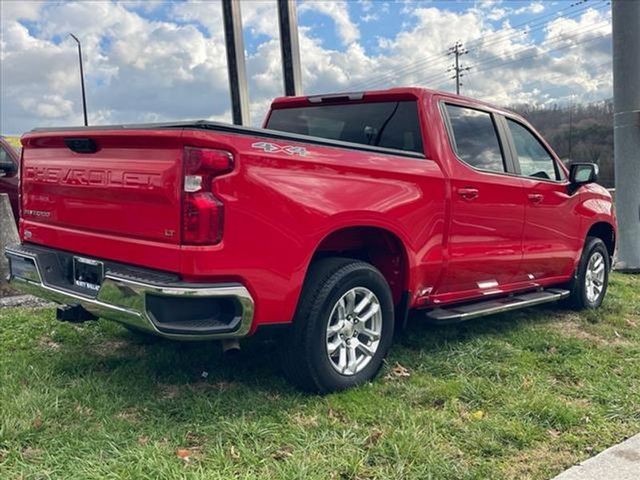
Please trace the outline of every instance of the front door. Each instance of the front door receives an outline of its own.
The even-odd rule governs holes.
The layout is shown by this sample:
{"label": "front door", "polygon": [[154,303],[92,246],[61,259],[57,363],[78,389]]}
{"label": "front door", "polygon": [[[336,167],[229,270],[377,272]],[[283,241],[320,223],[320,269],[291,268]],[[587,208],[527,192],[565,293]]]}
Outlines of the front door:
{"label": "front door", "polygon": [[509,173],[508,159],[498,133],[498,120],[493,113],[461,105],[446,104],[443,109],[446,114],[452,150],[450,159],[451,197],[452,212],[449,227],[447,265],[439,286],[433,297],[434,302],[444,302],[499,293],[519,275],[522,252],[522,238],[525,210],[522,179]]}
{"label": "front door", "polygon": [[510,136],[510,140],[516,161],[516,169],[522,177],[525,188],[526,200],[522,271],[525,277],[521,279],[534,281],[544,278],[568,277],[572,273],[577,256],[580,252],[584,239],[579,237],[580,227],[580,217],[575,211],[577,199],[569,194],[569,183],[551,152],[530,128],[516,120],[508,118],[506,122]]}

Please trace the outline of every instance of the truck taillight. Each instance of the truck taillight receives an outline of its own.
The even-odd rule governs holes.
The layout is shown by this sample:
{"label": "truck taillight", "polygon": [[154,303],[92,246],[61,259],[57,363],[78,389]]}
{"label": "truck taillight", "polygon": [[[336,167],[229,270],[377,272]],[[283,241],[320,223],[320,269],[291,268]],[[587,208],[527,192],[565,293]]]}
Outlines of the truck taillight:
{"label": "truck taillight", "polygon": [[231,172],[234,166],[233,155],[229,152],[221,150],[192,147],[185,147],[183,160],[184,170],[183,221],[182,242],[186,244],[197,245],[215,244],[221,242],[223,230],[224,210],[223,203],[212,193],[212,185],[215,177]]}

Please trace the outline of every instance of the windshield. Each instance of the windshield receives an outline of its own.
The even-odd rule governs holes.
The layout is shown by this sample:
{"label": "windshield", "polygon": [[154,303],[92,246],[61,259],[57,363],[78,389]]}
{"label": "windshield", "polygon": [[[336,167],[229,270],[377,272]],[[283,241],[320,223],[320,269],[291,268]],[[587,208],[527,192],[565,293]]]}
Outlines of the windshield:
{"label": "windshield", "polygon": [[274,130],[361,144],[422,153],[423,151],[416,101],[400,101],[398,102],[380,102],[372,103],[323,105],[280,109],[273,110],[269,118],[266,128]]}

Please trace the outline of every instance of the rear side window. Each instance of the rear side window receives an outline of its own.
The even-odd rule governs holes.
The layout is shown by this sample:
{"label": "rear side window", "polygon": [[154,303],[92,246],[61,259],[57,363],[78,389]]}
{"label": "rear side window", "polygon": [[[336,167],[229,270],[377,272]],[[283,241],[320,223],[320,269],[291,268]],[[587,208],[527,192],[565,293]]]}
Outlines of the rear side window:
{"label": "rear side window", "polygon": [[522,176],[554,180],[559,180],[558,172],[556,167],[555,162],[549,153],[536,137],[524,126],[510,119],[506,119],[508,124],[515,147]]}
{"label": "rear side window", "polygon": [[470,108],[447,104],[446,109],[453,136],[453,141],[458,157],[467,164],[478,169],[499,172],[506,172],[502,151],[493,119],[490,113],[485,112]]}
{"label": "rear side window", "polygon": [[384,102],[353,104],[327,105],[278,109],[273,110],[269,118],[266,128],[279,131],[308,135],[329,139],[415,152],[423,153],[422,141],[416,101],[400,101],[398,102]]}

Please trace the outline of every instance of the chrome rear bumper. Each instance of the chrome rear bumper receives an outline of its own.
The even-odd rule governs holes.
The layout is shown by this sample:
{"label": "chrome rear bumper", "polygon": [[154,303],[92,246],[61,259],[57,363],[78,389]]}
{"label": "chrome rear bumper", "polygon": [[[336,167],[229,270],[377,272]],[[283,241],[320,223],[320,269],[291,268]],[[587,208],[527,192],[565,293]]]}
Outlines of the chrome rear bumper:
{"label": "chrome rear bumper", "polygon": [[10,264],[9,280],[12,287],[23,292],[61,304],[78,304],[95,316],[119,322],[140,330],[176,340],[199,340],[236,338],[246,336],[250,330],[254,314],[254,302],[249,292],[243,285],[235,283],[207,284],[184,283],[169,275],[164,279],[162,273],[127,266],[105,261],[104,279],[96,292],[82,291],[68,279],[64,280],[63,260],[74,255],[37,246],[23,244],[5,248],[5,254]]}

